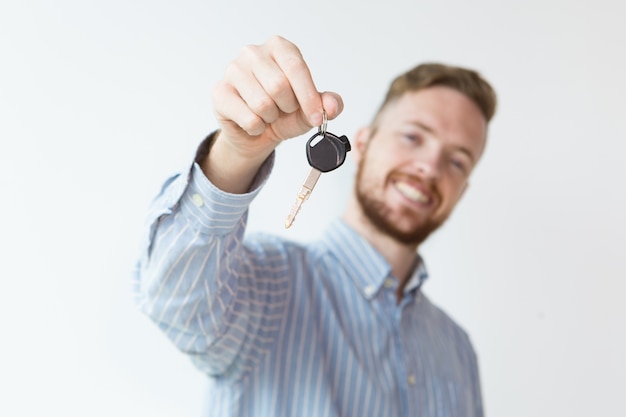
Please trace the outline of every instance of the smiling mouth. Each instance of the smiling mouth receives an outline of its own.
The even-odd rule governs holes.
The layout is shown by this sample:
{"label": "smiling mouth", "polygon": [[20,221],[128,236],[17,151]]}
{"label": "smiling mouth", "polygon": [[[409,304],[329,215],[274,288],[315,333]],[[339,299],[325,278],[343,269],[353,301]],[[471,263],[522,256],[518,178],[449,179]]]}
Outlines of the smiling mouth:
{"label": "smiling mouth", "polygon": [[429,204],[431,200],[428,195],[424,194],[421,190],[405,182],[397,181],[395,184],[396,189],[405,197],[410,200],[419,203],[425,204]]}

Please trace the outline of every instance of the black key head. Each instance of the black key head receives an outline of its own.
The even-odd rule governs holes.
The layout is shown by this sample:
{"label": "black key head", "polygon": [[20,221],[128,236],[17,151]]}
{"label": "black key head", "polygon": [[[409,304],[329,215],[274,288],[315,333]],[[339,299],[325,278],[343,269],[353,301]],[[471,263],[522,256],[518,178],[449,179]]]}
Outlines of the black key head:
{"label": "black key head", "polygon": [[339,167],[344,163],[347,152],[351,150],[351,146],[348,139],[345,135],[339,137],[327,131],[323,134],[318,132],[308,140],[306,147],[307,157],[310,166],[322,172],[329,172]]}

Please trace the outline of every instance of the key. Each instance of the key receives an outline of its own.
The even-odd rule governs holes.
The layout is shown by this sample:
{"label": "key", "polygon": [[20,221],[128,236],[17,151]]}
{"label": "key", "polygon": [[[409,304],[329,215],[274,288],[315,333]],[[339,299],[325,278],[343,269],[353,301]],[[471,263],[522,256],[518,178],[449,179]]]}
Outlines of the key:
{"label": "key", "polygon": [[348,138],[344,136],[339,137],[325,130],[327,122],[324,112],[324,121],[317,133],[308,140],[306,146],[307,160],[312,168],[303,183],[299,191],[295,202],[285,222],[285,228],[289,228],[293,223],[303,204],[309,197],[322,173],[331,171],[337,168],[343,164],[345,160],[346,154],[351,148]]}

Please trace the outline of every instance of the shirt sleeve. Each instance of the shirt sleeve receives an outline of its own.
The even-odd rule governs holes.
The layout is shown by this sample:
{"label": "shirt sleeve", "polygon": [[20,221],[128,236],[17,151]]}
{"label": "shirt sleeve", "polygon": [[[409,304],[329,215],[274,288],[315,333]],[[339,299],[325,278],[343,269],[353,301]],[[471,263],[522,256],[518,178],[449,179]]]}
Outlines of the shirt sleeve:
{"label": "shirt sleeve", "polygon": [[254,279],[258,271],[275,269],[275,265],[265,265],[262,255],[250,253],[243,243],[248,207],[268,177],[273,165],[274,153],[261,167],[248,194],[231,194],[221,191],[206,178],[198,164],[194,163],[187,175],[178,175],[168,179],[150,208],[145,243],[134,274],[134,291],[137,307],[151,318],[180,350],[190,355],[196,366],[210,375],[241,374],[249,370],[263,353],[262,347],[271,337],[271,330],[279,328],[280,311],[285,301],[285,291],[276,291],[276,281]]}

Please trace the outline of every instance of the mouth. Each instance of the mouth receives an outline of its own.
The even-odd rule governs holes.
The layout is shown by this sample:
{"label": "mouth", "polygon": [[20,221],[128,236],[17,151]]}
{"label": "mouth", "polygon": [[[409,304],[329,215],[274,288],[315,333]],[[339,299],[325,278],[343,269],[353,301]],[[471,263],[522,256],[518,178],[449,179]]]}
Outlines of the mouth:
{"label": "mouth", "polygon": [[407,182],[400,180],[394,182],[394,185],[397,191],[409,200],[418,203],[426,205],[430,204],[432,202],[432,198],[429,193],[415,186],[415,184]]}

